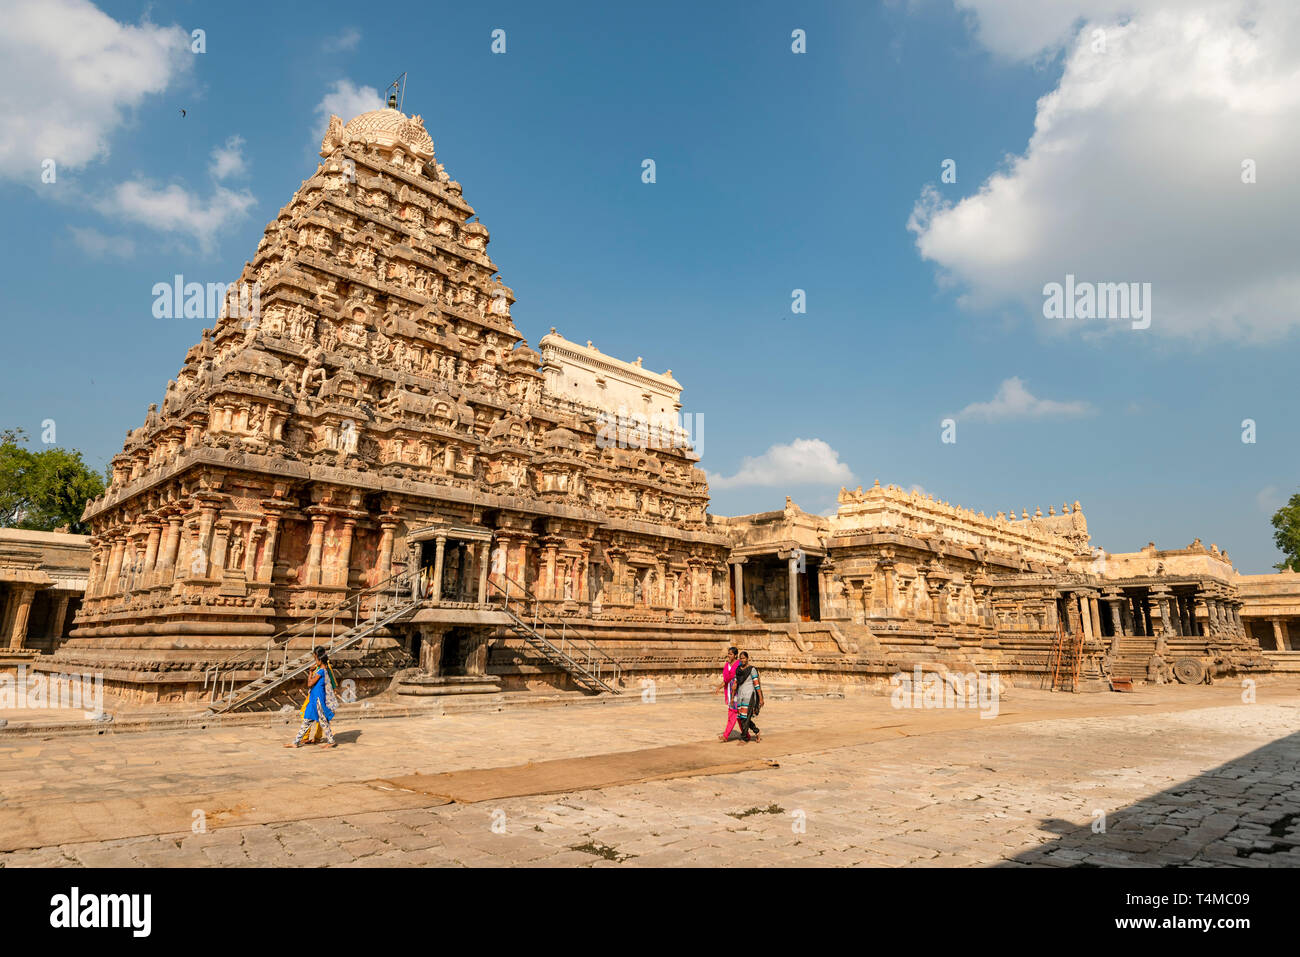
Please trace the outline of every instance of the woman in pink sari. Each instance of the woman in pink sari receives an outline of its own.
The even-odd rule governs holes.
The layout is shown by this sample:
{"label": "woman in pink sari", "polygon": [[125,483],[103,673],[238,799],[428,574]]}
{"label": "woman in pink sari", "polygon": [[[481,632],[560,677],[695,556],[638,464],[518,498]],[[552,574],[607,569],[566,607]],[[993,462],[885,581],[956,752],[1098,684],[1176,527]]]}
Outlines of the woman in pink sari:
{"label": "woman in pink sari", "polygon": [[723,669],[722,683],[715,689],[715,693],[722,692],[728,709],[728,720],[725,732],[719,736],[719,741],[727,741],[738,720],[738,713],[735,706],[734,697],[734,676],[739,665],[737,648],[733,646],[728,649]]}

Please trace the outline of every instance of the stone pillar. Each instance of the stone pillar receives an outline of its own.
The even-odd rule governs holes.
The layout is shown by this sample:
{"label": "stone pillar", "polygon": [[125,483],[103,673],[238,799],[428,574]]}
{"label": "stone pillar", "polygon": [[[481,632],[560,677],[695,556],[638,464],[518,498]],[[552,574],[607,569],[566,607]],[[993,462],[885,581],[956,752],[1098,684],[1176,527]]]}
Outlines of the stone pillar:
{"label": "stone pillar", "polygon": [[936,624],[947,624],[947,599],[946,595],[947,583],[941,579],[926,578],[926,589],[930,597],[931,607],[931,620]]}
{"label": "stone pillar", "polygon": [[1288,626],[1286,620],[1280,617],[1275,617],[1271,619],[1273,627],[1275,641],[1277,650],[1292,650],[1288,632]]}
{"label": "stone pillar", "polygon": [[744,559],[733,562],[735,570],[735,606],[736,622],[741,623],[745,622],[744,603],[743,570]]}
{"label": "stone pillar", "polygon": [[339,550],[334,561],[335,571],[335,584],[342,587],[347,588],[350,580],[351,551],[357,519],[352,517],[346,517],[343,521],[343,530]]}
{"label": "stone pillar", "polygon": [[1081,618],[1081,626],[1084,638],[1089,640],[1093,638],[1092,619],[1089,600],[1087,594],[1080,594],[1077,599]]}
{"label": "stone pillar", "polygon": [[626,593],[626,584],[625,554],[621,549],[606,547],[606,555],[610,558],[612,569],[612,580],[611,585],[613,596],[617,598],[617,604],[625,604],[623,597]]}
{"label": "stone pillar", "polygon": [[316,513],[311,516],[312,528],[308,551],[306,585],[319,585],[321,581],[321,568],[324,534],[324,529],[328,519],[327,515],[323,513]]}
{"label": "stone pillar", "polygon": [[1156,602],[1161,621],[1156,644],[1155,653],[1163,657],[1167,652],[1167,638],[1174,636],[1171,595],[1167,588],[1159,587],[1152,589],[1151,594]]}
{"label": "stone pillar", "polygon": [[378,559],[377,578],[380,583],[392,576],[392,557],[394,542],[394,530],[398,520],[395,516],[385,515],[380,517],[381,531]]}
{"label": "stone pillar", "polygon": [[268,514],[266,521],[266,531],[261,560],[256,573],[256,580],[269,583],[273,581],[276,551],[278,546],[278,535],[280,520],[280,516],[276,514]]}
{"label": "stone pillar", "polygon": [[540,585],[538,592],[539,597],[545,599],[552,599],[563,594],[563,590],[558,585],[556,577],[557,573],[557,544],[549,543],[543,547],[543,557],[544,567],[542,572]]}
{"label": "stone pillar", "polygon": [[1066,619],[1064,623],[1064,630],[1071,635],[1078,634],[1083,634],[1085,630],[1084,623],[1086,619],[1081,614],[1081,605],[1078,593],[1072,592],[1067,592],[1065,605],[1066,613]]}
{"label": "stone pillar", "polygon": [[88,571],[87,581],[86,598],[91,598],[98,594],[103,572],[103,548],[98,539],[92,539],[90,550],[90,565]]}
{"label": "stone pillar", "polygon": [[590,583],[590,548],[584,544],[580,550],[575,571],[574,598],[580,602],[587,603],[591,602]]}
{"label": "stone pillar", "polygon": [[105,583],[104,595],[113,593],[119,588],[119,581],[125,546],[125,540],[120,538],[112,543]]}
{"label": "stone pillar", "polygon": [[1089,596],[1089,608],[1091,616],[1093,634],[1097,639],[1101,639],[1104,635],[1101,619],[1098,597],[1094,594]]}
{"label": "stone pillar", "polygon": [[1206,601],[1204,594],[1199,592],[1193,595],[1190,601],[1190,622],[1191,624],[1189,634],[1193,636],[1201,636],[1200,624],[1198,610],[1198,606],[1204,606]]}
{"label": "stone pillar", "polygon": [[215,571],[219,569],[224,570],[228,540],[230,529],[229,524],[223,523],[216,526],[210,557],[210,569]]}
{"label": "stone pillar", "polygon": [[212,564],[210,551],[212,531],[216,516],[216,507],[209,505],[201,509],[195,549],[197,556],[189,556],[191,574],[195,573],[196,565],[200,577],[209,577]]}
{"label": "stone pillar", "polygon": [[263,525],[250,526],[247,536],[246,550],[244,556],[244,565],[243,570],[246,581],[255,581],[258,567],[258,550],[267,530]]}
{"label": "stone pillar", "polygon": [[519,541],[519,547],[516,565],[517,571],[515,579],[521,591],[526,591],[528,587],[527,571],[528,567],[528,545],[527,540],[521,537]]}
{"label": "stone pillar", "polygon": [[168,517],[168,530],[158,560],[157,566],[160,580],[164,577],[163,573],[170,571],[174,574],[180,544],[182,523],[180,516],[174,515]]}
{"label": "stone pillar", "polygon": [[1125,633],[1124,625],[1120,607],[1121,600],[1118,594],[1113,593],[1106,596],[1107,603],[1114,636],[1123,636]]}
{"label": "stone pillar", "polygon": [[899,610],[894,606],[895,584],[895,569],[893,561],[881,561],[884,577],[884,613],[886,618],[898,616]]}
{"label": "stone pillar", "polygon": [[12,600],[15,605],[9,637],[9,648],[14,651],[24,647],[32,601],[36,590],[34,585],[28,584],[19,584],[14,586],[14,592]]}
{"label": "stone pillar", "polygon": [[440,601],[441,597],[446,539],[446,534],[438,534],[435,538],[435,560],[429,600],[435,605]]}
{"label": "stone pillar", "polygon": [[143,568],[145,575],[149,577],[157,562],[161,532],[161,524],[153,523],[149,530],[145,552]]}
{"label": "stone pillar", "polygon": [[1143,606],[1143,600],[1135,596],[1132,600],[1132,614],[1134,622],[1134,633],[1136,636],[1145,637],[1149,636],[1146,620],[1146,616]]}
{"label": "stone pillar", "polygon": [[787,560],[788,568],[788,621],[795,624],[800,620],[799,605],[797,560],[792,556]]}
{"label": "stone pillar", "polygon": [[578,566],[578,559],[576,555],[569,553],[560,557],[557,575],[557,597],[566,601],[577,600],[579,575]]}
{"label": "stone pillar", "polygon": [[486,541],[480,543],[479,548],[478,591],[478,601],[481,605],[487,601],[488,583],[488,575],[490,563],[490,542]]}
{"label": "stone pillar", "polygon": [[498,533],[493,543],[492,553],[489,562],[489,579],[493,587],[489,590],[494,597],[498,594],[504,595],[507,582],[504,577],[508,570],[509,558],[509,540]]}
{"label": "stone pillar", "polygon": [[58,650],[58,639],[62,637],[65,624],[67,608],[69,603],[69,594],[62,592],[55,594],[55,603],[51,618],[51,623],[49,629],[49,635],[53,639],[52,650]]}

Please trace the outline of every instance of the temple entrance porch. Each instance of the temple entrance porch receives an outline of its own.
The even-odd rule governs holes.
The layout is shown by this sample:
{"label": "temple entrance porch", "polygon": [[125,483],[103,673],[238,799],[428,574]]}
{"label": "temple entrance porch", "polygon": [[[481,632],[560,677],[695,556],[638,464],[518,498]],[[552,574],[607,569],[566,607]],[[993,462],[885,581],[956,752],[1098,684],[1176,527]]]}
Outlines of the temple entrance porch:
{"label": "temple entrance porch", "polygon": [[488,581],[492,533],[490,529],[475,526],[452,524],[435,524],[412,532],[407,539],[411,555],[409,567],[413,570],[415,588],[428,604],[461,604],[484,605],[488,600]]}
{"label": "temple entrance porch", "polygon": [[732,560],[733,574],[740,584],[732,583],[733,606],[736,622],[749,621],[763,623],[821,622],[820,568],[823,556],[803,553],[803,571],[800,570],[800,553],[789,548],[768,553],[745,554],[743,564]]}

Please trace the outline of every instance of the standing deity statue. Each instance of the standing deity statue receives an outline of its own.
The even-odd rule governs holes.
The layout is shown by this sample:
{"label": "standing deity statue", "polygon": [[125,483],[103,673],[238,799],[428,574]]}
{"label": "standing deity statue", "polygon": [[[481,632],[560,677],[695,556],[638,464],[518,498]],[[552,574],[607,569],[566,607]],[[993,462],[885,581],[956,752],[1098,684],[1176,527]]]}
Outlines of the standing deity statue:
{"label": "standing deity statue", "polygon": [[322,364],[323,347],[317,346],[308,352],[306,364],[303,370],[299,384],[298,395],[299,400],[305,396],[308,384],[312,381],[316,381],[322,386],[326,379],[326,371]]}

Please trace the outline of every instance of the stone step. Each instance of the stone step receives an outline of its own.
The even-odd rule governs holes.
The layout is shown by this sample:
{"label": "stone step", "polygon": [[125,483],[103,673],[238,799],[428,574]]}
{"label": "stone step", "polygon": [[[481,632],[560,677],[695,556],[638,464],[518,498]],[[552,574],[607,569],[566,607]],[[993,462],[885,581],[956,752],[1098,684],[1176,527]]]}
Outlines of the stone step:
{"label": "stone step", "polygon": [[469,695],[499,695],[501,691],[499,678],[487,675],[461,676],[436,676],[416,674],[399,679],[395,692],[399,695],[429,697]]}

